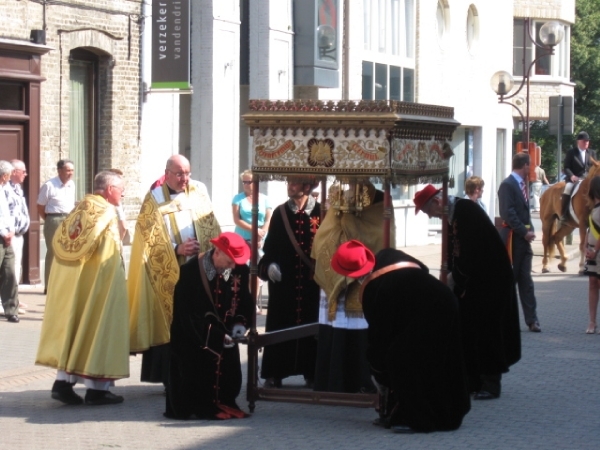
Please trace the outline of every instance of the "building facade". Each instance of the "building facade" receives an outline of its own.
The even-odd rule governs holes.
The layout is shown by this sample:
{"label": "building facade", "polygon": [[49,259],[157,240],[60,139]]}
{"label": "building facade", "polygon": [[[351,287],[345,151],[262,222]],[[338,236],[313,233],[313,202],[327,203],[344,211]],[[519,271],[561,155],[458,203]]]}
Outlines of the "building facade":
{"label": "building facade", "polygon": [[[32,221],[30,231],[25,239],[24,282],[39,283],[40,237],[40,221],[35,207],[40,184],[56,175],[56,162],[67,157],[74,161],[78,200],[91,191],[94,174],[103,169],[118,168],[127,174],[127,180],[135,181],[140,171],[140,38],[143,21],[141,0],[118,1],[108,0],[53,1],[35,0],[13,1],[1,0],[0,5],[0,100],[0,159],[18,158],[25,161],[29,171],[25,189]],[[138,211],[136,204],[128,213],[132,216]]]}
{"label": "building facade", "polygon": [[[125,211],[132,225],[149,185],[163,174],[166,158],[180,152],[191,160],[193,177],[207,184],[218,219],[224,229],[233,229],[230,200],[241,188],[238,173],[252,166],[249,132],[241,120],[250,99],[395,100],[451,106],[460,125],[452,138],[451,194],[463,195],[464,180],[473,173],[487,182],[483,199],[492,218],[496,213],[496,191],[500,181],[510,172],[513,130],[519,127],[520,117],[511,106],[500,104],[490,85],[491,75],[501,69],[512,73],[518,86],[524,72],[519,62],[525,52],[529,62],[536,58],[536,46],[521,46],[524,18],[531,18],[536,30],[546,20],[557,20],[564,25],[566,38],[556,49],[556,56],[537,62],[531,71],[530,118],[541,119],[548,117],[548,95],[573,95],[569,69],[569,36],[575,13],[575,0],[427,0],[190,0],[190,77],[192,90],[176,92],[152,89],[152,4],[158,0],[80,0],[76,1],[0,0],[0,158],[23,158],[29,169],[26,191],[32,216],[32,226],[27,241],[26,282],[39,281],[40,223],[34,206],[40,184],[55,175],[55,163],[63,157],[75,161],[78,196],[91,191],[92,176],[101,169],[120,168],[126,175]],[[414,213],[413,194],[420,186],[393,186],[397,247],[429,243],[440,224]],[[279,181],[260,186],[276,205],[285,199],[285,186]],[[514,101],[522,107],[522,98]],[[162,1],[169,4],[188,2]]]}
{"label": "building facade", "polygon": [[[179,147],[189,149],[194,173],[209,186],[219,220],[225,228],[233,225],[229,201],[239,189],[238,172],[252,165],[248,131],[238,118],[247,110],[248,100],[258,98],[276,100],[311,98],[325,100],[353,99],[396,100],[452,106],[460,124],[451,143],[455,154],[451,162],[451,194],[464,195],[464,180],[471,175],[480,175],[485,181],[484,201],[491,217],[497,215],[496,192],[500,181],[509,173],[513,146],[512,133],[520,125],[519,114],[508,105],[500,104],[489,80],[496,71],[504,69],[514,74],[517,85],[522,78],[518,62],[522,52],[529,52],[528,62],[537,57],[534,46],[519,49],[523,19],[531,16],[537,31],[544,21],[557,20],[564,25],[566,38],[556,49],[556,55],[537,63],[531,72],[530,115],[532,119],[548,118],[548,95],[573,95],[573,85],[569,79],[569,36],[575,8],[574,0],[496,2],[467,0],[274,0],[232,1],[200,0],[191,4],[192,28],[192,82],[195,93],[188,99],[181,95],[180,117],[190,117],[190,134],[182,128]],[[397,246],[426,244],[437,229],[436,220],[414,215],[413,194],[421,186],[393,186],[397,223]],[[266,191],[277,203],[286,199],[282,183],[270,183]],[[524,108],[518,97],[514,102]]]}

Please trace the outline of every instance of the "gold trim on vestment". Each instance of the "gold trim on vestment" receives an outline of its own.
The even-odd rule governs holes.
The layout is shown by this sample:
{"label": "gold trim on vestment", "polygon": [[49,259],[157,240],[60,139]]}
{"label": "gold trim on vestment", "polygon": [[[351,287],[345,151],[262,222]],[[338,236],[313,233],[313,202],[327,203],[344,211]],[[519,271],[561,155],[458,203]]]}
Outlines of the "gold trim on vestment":
{"label": "gold trim on vestment", "polygon": [[[179,278],[179,270],[180,262],[176,256],[171,239],[168,233],[163,215],[172,215],[183,210],[181,203],[178,199],[168,200],[159,205],[151,191],[145,196],[136,225],[128,279],[130,312],[131,344],[131,351],[142,351],[154,346],[170,342],[170,326],[172,321],[174,288]],[[220,235],[220,228],[212,210],[210,199],[191,184],[185,192],[188,197],[188,201],[193,207],[190,211],[201,253],[211,249],[210,239]],[[181,241],[180,232],[174,220],[169,219],[174,235]],[[185,257],[181,257],[181,263],[185,262]]]}
{"label": "gold trim on vestment", "polygon": [[[352,239],[356,239],[362,242],[375,254],[384,248],[383,233],[383,201],[364,208],[360,217],[350,214],[336,214],[336,210],[330,209],[315,236],[311,255],[316,261],[314,279],[325,292],[328,300],[328,315],[330,322],[335,319],[338,298],[342,290],[346,290],[345,313],[347,317],[363,317],[362,308],[359,298],[359,285],[355,282],[347,283],[347,278],[334,271],[331,267],[331,259],[340,244]],[[395,230],[394,219],[392,215],[390,243],[391,247],[395,247]]]}
{"label": "gold trim on vestment", "polygon": [[[86,195],[73,213],[68,215],[58,228],[54,236],[52,244],[56,256],[66,261],[86,261],[93,253],[98,243],[96,237],[116,219],[116,208],[99,195]],[[120,242],[118,235],[115,241]]]}

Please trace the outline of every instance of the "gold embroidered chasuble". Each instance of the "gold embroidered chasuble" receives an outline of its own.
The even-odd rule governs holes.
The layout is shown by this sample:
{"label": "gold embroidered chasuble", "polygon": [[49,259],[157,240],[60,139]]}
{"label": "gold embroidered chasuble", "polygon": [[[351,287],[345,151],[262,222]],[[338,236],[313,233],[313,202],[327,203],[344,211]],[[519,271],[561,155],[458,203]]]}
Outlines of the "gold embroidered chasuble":
{"label": "gold embroidered chasuble", "polygon": [[130,324],[130,343],[132,352],[140,352],[152,347],[170,342],[170,326],[172,321],[174,288],[179,278],[179,266],[185,261],[185,257],[176,257],[174,246],[185,241],[187,237],[196,237],[200,245],[200,254],[212,248],[210,240],[220,234],[220,227],[213,212],[210,199],[204,185],[191,181],[185,191],[172,197],[169,193],[166,183],[152,190],[146,195],[137,220],[131,252],[130,267],[127,281],[129,300]]}
{"label": "gold embroidered chasuble", "polygon": [[[335,319],[338,298],[340,293],[347,288],[345,306],[346,317],[363,317],[362,308],[359,297],[360,284],[335,272],[331,267],[331,259],[340,244],[352,239],[356,239],[362,242],[372,251],[376,253],[384,248],[383,233],[383,202],[381,201],[364,208],[360,216],[352,214],[337,213],[333,208],[329,209],[314,239],[311,256],[316,261],[314,279],[325,292],[328,300],[328,317],[331,322]],[[390,247],[395,247],[395,223],[392,215],[390,239]],[[370,186],[371,203],[374,197],[374,188]]]}
{"label": "gold embroidered chasuble", "polygon": [[121,253],[121,244],[115,207],[99,195],[87,195],[63,222],[57,231],[52,242],[55,257],[50,276],[44,317],[36,360],[36,364],[51,367],[84,377],[107,379],[117,379],[129,376],[129,335],[127,297],[125,275]]}

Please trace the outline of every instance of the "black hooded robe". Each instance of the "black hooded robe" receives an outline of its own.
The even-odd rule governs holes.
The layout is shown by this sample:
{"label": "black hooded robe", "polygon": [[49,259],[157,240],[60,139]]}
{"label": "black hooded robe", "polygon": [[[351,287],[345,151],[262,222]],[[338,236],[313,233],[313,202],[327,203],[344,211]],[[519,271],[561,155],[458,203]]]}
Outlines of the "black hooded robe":
{"label": "black hooded robe", "polygon": [[471,408],[463,357],[457,300],[449,288],[428,273],[427,267],[405,253],[394,249],[385,249],[377,253],[374,272],[383,267],[402,261],[416,262],[422,268],[405,268],[388,272],[365,283],[362,298],[365,317],[369,324],[369,337],[367,355],[373,375],[378,383],[390,388],[387,405],[389,424],[407,426],[418,432],[446,431],[459,428],[464,417]]}
{"label": "black hooded robe", "polygon": [[[481,207],[471,200],[461,199],[455,203],[450,230],[453,252],[449,257],[453,259],[453,268],[452,272],[455,285],[454,291],[458,299],[461,318],[463,341],[470,393],[482,390],[482,376],[495,376],[499,379],[500,375],[509,371],[509,367],[520,359],[521,349],[518,306],[511,264],[506,249],[496,228]],[[499,389],[499,384],[496,388],[483,386],[484,390]],[[492,394],[500,395],[499,391]]]}

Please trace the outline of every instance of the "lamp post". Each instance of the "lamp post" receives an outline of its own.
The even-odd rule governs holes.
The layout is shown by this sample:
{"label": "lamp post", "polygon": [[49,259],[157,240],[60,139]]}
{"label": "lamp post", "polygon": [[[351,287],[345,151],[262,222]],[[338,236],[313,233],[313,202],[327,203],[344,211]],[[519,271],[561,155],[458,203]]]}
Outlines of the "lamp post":
{"label": "lamp post", "polygon": [[[499,97],[499,103],[509,104],[516,109],[520,116],[523,123],[522,141],[525,149],[529,148],[530,133],[529,118],[530,82],[531,71],[536,62],[545,57],[553,55],[555,46],[559,44],[564,37],[564,30],[563,25],[556,21],[547,22],[541,27],[539,35],[541,43],[540,45],[532,34],[532,22],[531,18],[524,19],[523,36],[523,76],[520,84],[516,91],[509,95],[515,84],[513,76],[508,71],[499,71],[494,74],[491,79],[491,87]],[[537,47],[543,50],[527,67],[526,57],[527,59],[526,45],[528,40]],[[526,112],[524,116],[519,106],[517,96],[524,87],[526,87],[526,95],[525,100]],[[506,101],[514,98],[514,101]]]}

